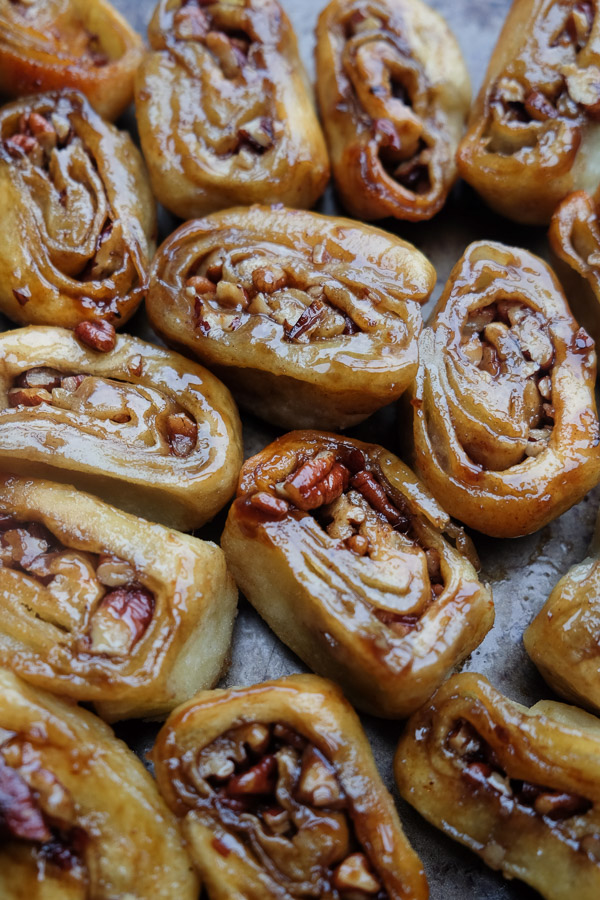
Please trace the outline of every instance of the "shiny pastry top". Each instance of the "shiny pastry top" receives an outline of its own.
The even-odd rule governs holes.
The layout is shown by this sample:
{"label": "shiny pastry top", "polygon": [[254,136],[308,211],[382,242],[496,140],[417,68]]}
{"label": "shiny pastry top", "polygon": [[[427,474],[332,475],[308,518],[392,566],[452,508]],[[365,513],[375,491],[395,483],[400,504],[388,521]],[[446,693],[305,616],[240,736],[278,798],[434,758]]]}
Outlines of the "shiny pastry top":
{"label": "shiny pastry top", "polygon": [[455,153],[464,128],[471,97],[468,73],[458,43],[441,16],[419,0],[333,0],[322,13],[317,28],[317,91],[323,124],[328,140],[336,186],[344,205],[356,216],[369,220],[391,216],[414,221],[431,218],[443,205],[457,175]]}
{"label": "shiny pastry top", "polygon": [[141,143],[148,163],[155,194],[164,205],[181,218],[190,218],[240,203],[281,202],[300,208],[312,206],[324,189],[330,172],[324,139],[312,105],[310,90],[290,21],[276,0],[160,0],[149,27],[150,50],[136,76],[136,107]]}
{"label": "shiny pastry top", "polygon": [[600,11],[596,0],[514,0],[491,59],[485,80],[471,113],[469,129],[459,148],[458,159],[460,174],[479,191],[493,209],[515,220],[530,224],[548,223],[558,202],[570,192],[581,189],[593,193],[598,185],[598,157],[600,137]]}
{"label": "shiny pastry top", "polygon": [[115,120],[132,101],[134,75],[143,55],[142,40],[107,0],[0,0],[0,93],[12,97],[49,90],[72,88],[82,91],[98,113],[110,120]]}
{"label": "shiny pastry top", "polygon": [[84,320],[107,319],[118,327],[132,316],[145,294],[149,261],[155,251],[156,209],[143,160],[128,134],[103,121],[80,93],[69,90],[24,98],[0,109],[0,310],[19,323],[59,325],[72,328]]}
{"label": "shiny pastry top", "polygon": [[427,300],[436,280],[432,265],[412,245],[374,228],[344,219],[321,216],[315,213],[258,206],[228,210],[181,226],[159,249],[152,266],[147,309],[153,327],[171,344],[188,348],[226,380],[243,406],[284,427],[307,426],[339,428],[354,424],[400,395],[415,375],[417,360],[417,338],[421,328],[420,304]]}

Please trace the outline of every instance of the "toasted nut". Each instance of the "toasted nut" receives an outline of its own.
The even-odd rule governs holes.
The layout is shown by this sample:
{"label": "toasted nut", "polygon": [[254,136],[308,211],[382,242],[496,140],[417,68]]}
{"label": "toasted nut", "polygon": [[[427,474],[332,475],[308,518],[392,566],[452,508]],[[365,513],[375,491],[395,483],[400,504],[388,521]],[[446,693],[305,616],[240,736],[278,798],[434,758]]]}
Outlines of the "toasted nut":
{"label": "toasted nut", "polygon": [[347,857],[334,871],[331,884],[340,892],[353,891],[360,891],[367,894],[377,894],[381,888],[381,884],[371,872],[367,858],[363,853],[354,853]]}
{"label": "toasted nut", "polygon": [[492,767],[488,763],[477,761],[467,764],[462,771],[463,778],[472,785],[477,786],[487,785],[489,777],[493,771]]}
{"label": "toasted nut", "polygon": [[9,152],[14,148],[19,152],[26,154],[30,153],[39,146],[39,145],[35,137],[23,134],[15,134],[7,139],[5,143]]}
{"label": "toasted nut", "polygon": [[227,794],[231,796],[251,794],[268,794],[273,792],[276,782],[277,761],[275,756],[270,755],[265,757],[257,764],[243,773],[232,777],[226,787]]}
{"label": "toasted nut", "polygon": [[351,485],[362,494],[375,510],[381,514],[395,527],[408,527],[408,521],[404,515],[393,505],[387,496],[383,487],[372,474],[368,470],[363,470],[355,474],[351,481]]}
{"label": "toasted nut", "polygon": [[289,503],[283,499],[276,497],[269,493],[262,491],[251,496],[249,500],[250,504],[261,512],[275,519],[281,519],[289,512]]}
{"label": "toasted nut", "polygon": [[86,321],[81,323],[75,328],[74,333],[76,338],[89,347],[99,352],[108,352],[114,349],[116,341],[116,334],[114,326],[110,323],[105,321]]}
{"label": "toasted nut", "polygon": [[256,290],[262,292],[270,294],[282,289],[287,283],[287,276],[283,269],[277,266],[270,266],[269,268],[261,267],[253,270],[252,275],[253,284]]}
{"label": "toasted nut", "polygon": [[246,726],[242,726],[236,730],[236,737],[240,740],[244,742],[253,753],[261,755],[265,753],[269,745],[271,737],[270,729],[266,726],[259,723],[253,723]]}
{"label": "toasted nut", "polygon": [[461,347],[462,352],[470,362],[477,366],[481,363],[483,354],[483,346],[481,341],[477,335],[474,335],[471,339],[464,343]]}
{"label": "toasted nut", "polygon": [[224,781],[231,777],[235,770],[235,765],[233,761],[225,756],[219,754],[215,754],[201,760],[197,767],[199,776],[203,779],[212,778]]}
{"label": "toasted nut", "polygon": [[370,544],[369,540],[365,536],[358,534],[354,534],[347,538],[344,542],[347,548],[356,554],[361,557],[366,555],[369,550]]}
{"label": "toasted nut", "polygon": [[248,293],[242,285],[231,282],[223,281],[219,281],[216,287],[216,298],[218,303],[223,306],[231,308],[235,308],[239,307],[246,308],[249,302]]}
{"label": "toasted nut", "polygon": [[0,753],[0,795],[2,799],[2,811],[3,829],[15,838],[29,841],[44,842],[50,840],[52,835],[42,816],[31,789],[19,772],[5,761],[5,757]]}
{"label": "toasted nut", "polygon": [[450,751],[461,757],[465,757],[471,755],[475,755],[481,751],[481,742],[477,734],[471,726],[466,721],[460,721],[457,725],[449,734],[446,741],[447,746]]}
{"label": "toasted nut", "polygon": [[68,392],[75,392],[85,379],[87,377],[82,374],[72,376],[67,376],[62,379],[61,386],[62,389]]}
{"label": "toasted nut", "polygon": [[169,443],[171,451],[177,457],[185,457],[190,455],[196,446],[198,434],[198,427],[196,422],[189,416],[185,413],[176,413],[168,416],[166,422],[167,439]]}
{"label": "toasted nut", "polygon": [[571,794],[564,792],[543,792],[535,800],[533,805],[536,812],[541,815],[554,820],[563,820],[573,816],[582,814],[588,811],[592,805],[587,799],[576,794]]}
{"label": "toasted nut", "polygon": [[28,388],[22,389],[18,388],[14,388],[8,391],[8,400],[9,404],[12,408],[19,406],[33,407],[45,402],[52,403],[52,396],[47,390],[40,388]]}
{"label": "toasted nut", "polygon": [[289,830],[290,824],[290,817],[288,811],[280,807],[276,807],[271,809],[267,809],[262,812],[262,818],[264,822],[273,834],[284,834]]}
{"label": "toasted nut", "polygon": [[191,292],[191,296],[209,294],[214,295],[216,292],[216,286],[210,279],[203,276],[192,276],[186,280],[186,288]]}
{"label": "toasted nut", "polygon": [[304,310],[294,324],[290,325],[286,318],[284,322],[284,329],[286,338],[290,340],[297,340],[301,337],[309,332],[317,326],[326,313],[326,307],[321,300],[316,299],[307,307]]}
{"label": "toasted nut", "polygon": [[252,120],[246,123],[239,130],[239,135],[247,141],[253,149],[260,151],[266,150],[273,146],[274,140],[274,134],[273,123],[271,119],[262,117]]}
{"label": "toasted nut", "polygon": [[196,6],[181,7],[175,14],[173,18],[173,30],[175,35],[178,40],[199,40],[207,35],[209,28],[209,22],[205,14]]}
{"label": "toasted nut", "polygon": [[129,652],[145,633],[152,619],[154,608],[154,596],[142,586],[126,588],[117,588],[104,596],[92,618],[90,640],[92,652],[114,655],[123,655]]}
{"label": "toasted nut", "polygon": [[349,480],[349,470],[344,466],[336,462],[336,458],[333,452],[329,451],[320,454],[309,460],[287,478],[280,489],[299,509],[306,510],[314,509],[331,502],[338,497],[346,490]]}
{"label": "toasted nut", "polygon": [[317,808],[339,805],[345,798],[335,772],[321,753],[310,745],[305,751],[303,755],[301,772],[295,796],[298,801]]}
{"label": "toasted nut", "polygon": [[99,562],[96,571],[96,575],[100,583],[108,587],[118,587],[130,584],[135,580],[135,571],[131,564],[125,560],[106,554],[101,554]]}
{"label": "toasted nut", "polygon": [[508,778],[493,770],[488,779],[489,784],[496,790],[506,796],[512,796],[512,790]]}
{"label": "toasted nut", "polygon": [[62,375],[58,370],[47,367],[35,367],[24,372],[19,376],[16,383],[19,387],[26,388],[42,388],[48,391],[61,385]]}
{"label": "toasted nut", "polygon": [[546,377],[540,379],[538,386],[538,390],[541,395],[545,400],[550,401],[552,396],[552,382],[550,377],[546,376]]}

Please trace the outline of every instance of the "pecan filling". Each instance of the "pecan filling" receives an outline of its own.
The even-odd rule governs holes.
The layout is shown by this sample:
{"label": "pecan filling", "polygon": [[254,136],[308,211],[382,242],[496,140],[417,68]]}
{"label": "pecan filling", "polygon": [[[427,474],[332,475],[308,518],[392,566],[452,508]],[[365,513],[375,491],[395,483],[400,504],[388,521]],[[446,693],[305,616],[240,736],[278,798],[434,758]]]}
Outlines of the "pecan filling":
{"label": "pecan filling", "polygon": [[322,898],[326,900],[385,900],[388,896],[363,847],[359,843],[353,827],[351,802],[344,792],[334,767],[314,745],[286,725],[253,723],[231,729],[199,752],[189,751],[181,759],[175,785],[184,806],[193,808],[200,819],[215,831],[213,848],[226,857],[233,851],[228,835],[234,835],[244,848],[290,896],[300,898]]}
{"label": "pecan filling", "polygon": [[53,867],[69,873],[72,878],[86,883],[88,878],[87,868],[84,861],[87,838],[86,833],[75,824],[75,805],[69,792],[53,773],[43,767],[40,753],[34,743],[30,743],[15,733],[2,730],[0,740],[0,844],[13,841],[26,842],[34,847],[38,871],[43,873],[46,867]]}
{"label": "pecan filling", "polygon": [[493,88],[490,97],[490,114],[485,136],[489,152],[509,155],[539,142],[544,131],[561,122],[570,128],[577,128],[583,116],[597,118],[600,114],[600,96],[597,89],[600,71],[597,67],[580,65],[578,57],[589,41],[596,12],[596,4],[587,0],[568,5],[558,0],[548,5],[545,16],[537,25],[524,53],[530,58],[525,64],[521,56],[508,66]]}
{"label": "pecan filling", "polygon": [[[275,108],[269,90],[265,91],[264,82],[267,72],[262,43],[253,26],[252,13],[243,2],[212,2],[205,0],[184,0],[172,16],[172,35],[176,43],[172,50],[176,56],[181,55],[182,64],[189,66],[186,47],[194,46],[201,55],[199,76],[204,81],[204,72],[210,72],[207,83],[221,94],[226,111],[214,124],[204,117],[201,126],[205,144],[221,159],[236,158],[237,164],[241,169],[251,169],[259,158],[275,148],[284,132],[284,127],[275,117]],[[182,50],[178,54],[177,41],[182,44]]]}
{"label": "pecan filling", "polygon": [[302,257],[278,255],[276,260],[266,251],[260,252],[214,250],[200,261],[186,280],[183,290],[190,306],[190,316],[196,331],[204,335],[218,336],[219,332],[234,332],[253,316],[265,316],[281,327],[284,341],[301,345],[377,329],[384,326],[393,300],[374,290],[353,282],[343,283],[321,268],[330,258],[325,245],[319,242],[312,250],[312,266]]}
{"label": "pecan filling", "polygon": [[[25,408],[48,406],[73,413],[82,427],[93,432],[94,422],[126,442],[141,442],[147,449],[181,458],[187,457],[196,449],[198,438],[198,424],[174,401],[152,388],[84,374],[66,374],[49,367],[37,367],[21,372],[8,392],[8,403],[11,408],[21,411]],[[101,331],[106,327],[106,323],[83,323]]]}
{"label": "pecan filling", "polygon": [[[551,827],[561,827],[561,824],[585,816],[593,807],[592,802],[578,794],[555,790],[544,786],[513,778],[504,770],[493,749],[468,721],[460,718],[446,737],[446,750],[456,758],[460,767],[462,780],[475,792],[489,791],[500,799],[504,807],[517,808],[544,818]],[[573,823],[579,850],[596,862],[600,862],[600,834],[585,831],[585,823]]]}
{"label": "pecan filling", "polygon": [[68,549],[43,525],[36,522],[23,522],[8,514],[0,512],[0,581],[8,578],[15,595],[17,586],[9,572],[21,573],[22,602],[29,613],[75,637],[79,653],[118,657],[127,656],[145,634],[152,620],[155,604],[154,595],[139,582],[132,563],[107,554],[98,554]]}
{"label": "pecan filling", "polygon": [[387,17],[360,9],[352,11],[344,22],[346,41],[344,52],[344,68],[350,79],[363,116],[368,116],[371,121],[371,138],[376,142],[380,161],[386,173],[410,193],[424,195],[432,190],[434,179],[432,167],[434,136],[425,123],[428,112],[423,72],[405,40],[392,29]]}
{"label": "pecan filling", "polygon": [[291,513],[310,514],[323,530],[335,548],[349,551],[363,562],[360,567],[365,590],[361,594],[375,617],[400,637],[419,626],[420,620],[429,607],[445,590],[440,551],[430,545],[422,531],[418,520],[402,497],[388,485],[379,473],[370,470],[364,455],[359,449],[341,447],[337,450],[324,450],[309,458],[299,458],[297,467],[286,479],[275,486],[275,493],[260,491],[247,498],[248,507],[266,519],[281,520]]}
{"label": "pecan filling", "polygon": [[[523,420],[525,440],[518,459],[510,459],[510,466],[527,457],[536,457],[548,447],[554,426],[555,412],[552,402],[552,388],[551,371],[555,361],[555,352],[548,325],[543,316],[521,303],[509,300],[500,300],[473,311],[464,324],[461,337],[461,353],[468,362],[490,375],[493,382],[512,391],[513,397],[511,405],[515,419]],[[474,460],[493,469],[499,466],[486,457],[485,448],[469,442],[467,437],[465,447]]]}

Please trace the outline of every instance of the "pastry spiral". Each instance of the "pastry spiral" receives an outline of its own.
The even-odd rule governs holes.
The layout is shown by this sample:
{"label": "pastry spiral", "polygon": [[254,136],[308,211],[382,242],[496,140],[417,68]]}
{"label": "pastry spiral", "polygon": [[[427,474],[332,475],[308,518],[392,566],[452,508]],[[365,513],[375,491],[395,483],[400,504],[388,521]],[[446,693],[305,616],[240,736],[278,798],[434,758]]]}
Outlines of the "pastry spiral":
{"label": "pastry spiral", "polygon": [[436,281],[433,267],[412,245],[363,224],[299,211],[255,207],[225,211],[181,226],[159,249],[152,266],[146,308],[154,329],[170,344],[193,352],[229,385],[242,406],[283,427],[344,427],[357,423],[382,406],[396,399],[414,379],[417,363],[417,339],[422,326],[419,305],[427,300]]}
{"label": "pastry spiral", "polygon": [[594,393],[596,358],[593,342],[573,319],[558,281],[547,265],[529,252],[494,243],[472,243],[454,269],[436,309],[432,324],[421,334],[419,371],[411,396],[414,465],[428,487],[451,515],[487,534],[499,537],[514,537],[534,532],[579,501],[600,479],[597,414]]}
{"label": "pastry spiral", "polygon": [[369,220],[390,216],[415,221],[431,218],[444,204],[457,175],[455,156],[469,109],[471,97],[469,77],[459,46],[443,18],[419,0],[333,0],[322,13],[317,28],[317,90],[322,119],[328,142],[336,185],[343,203],[354,216]]}
{"label": "pastry spiral", "polygon": [[598,184],[598,154],[600,146],[600,13],[597,0],[514,0],[489,64],[485,80],[471,113],[468,131],[459,148],[458,163],[461,176],[471,184],[494,210],[517,221],[529,224],[548,224],[558,202],[573,191],[584,190],[593,193]]}
{"label": "pastry spiral", "polygon": [[17,475],[42,477],[74,484],[127,511],[181,530],[192,530],[207,521],[225,504],[233,492],[242,459],[240,426],[237,411],[226,388],[206,370],[184,358],[130,336],[106,337],[105,331],[84,322],[89,328],[80,330],[81,339],[64,329],[34,326],[0,334],[0,467]]}
{"label": "pastry spiral", "polygon": [[127,321],[136,310],[146,291],[148,266],[155,249],[156,210],[143,161],[129,135],[102,121],[79,92],[65,91],[25,98],[0,109],[0,309],[13,320],[25,324],[50,324],[73,328],[85,320],[106,319],[118,326]]}
{"label": "pastry spiral", "polygon": [[154,192],[161,203],[181,218],[191,218],[242,203],[284,203],[294,207],[310,208],[322,193],[329,178],[329,165],[325,143],[313,106],[290,20],[276,0],[160,0],[149,27],[150,48],[136,76],[136,108],[142,148],[147,159]]}
{"label": "pastry spiral", "polygon": [[429,703],[411,718],[397,748],[395,774],[401,795],[432,824],[480,855],[487,865],[502,872],[507,878],[520,878],[549,900],[571,900],[574,889],[578,900],[596,900],[600,891],[600,721],[593,716],[558,702],[542,701],[530,709],[505,699],[482,675],[460,674],[445,682]]}
{"label": "pastry spiral", "polygon": [[[405,717],[425,702],[450,671],[480,643],[494,621],[491,590],[479,582],[469,558],[467,540],[403,463],[379,446],[316,432],[295,432],[280,438],[243,466],[237,498],[230,510],[222,541],[230,569],[242,591],[278,635],[316,672],[339,682],[353,703],[368,713],[388,717]],[[456,549],[443,534],[456,540]]]}
{"label": "pastry spiral", "polygon": [[162,800],[150,776],[126,745],[117,740],[108,726],[88,712],[26,684],[10,672],[0,668],[0,896],[5,900],[21,900],[24,896],[46,900],[73,900],[123,898],[136,900],[198,900],[198,884],[183,846],[176,822]]}
{"label": "pastry spiral", "polygon": [[390,796],[382,784],[358,718],[333,684],[313,676],[294,676],[245,688],[202,693],[173,713],[159,734],[152,756],[161,793],[180,820],[193,859],[211,900],[293,900],[312,896],[330,900],[371,897],[381,900],[426,900],[429,894],[420,862],[404,835]]}
{"label": "pastry spiral", "polygon": [[200,689],[212,687],[222,673],[228,653],[236,607],[236,590],[219,547],[137,519],[69,487],[39,480],[0,476],[0,663],[34,685],[78,701],[93,702],[100,715],[110,721],[131,717],[165,715]]}
{"label": "pastry spiral", "polygon": [[84,93],[96,111],[106,119],[115,120],[132,101],[134,76],[143,55],[142,40],[107,0],[0,0],[0,93],[12,97],[56,89],[73,88]]}

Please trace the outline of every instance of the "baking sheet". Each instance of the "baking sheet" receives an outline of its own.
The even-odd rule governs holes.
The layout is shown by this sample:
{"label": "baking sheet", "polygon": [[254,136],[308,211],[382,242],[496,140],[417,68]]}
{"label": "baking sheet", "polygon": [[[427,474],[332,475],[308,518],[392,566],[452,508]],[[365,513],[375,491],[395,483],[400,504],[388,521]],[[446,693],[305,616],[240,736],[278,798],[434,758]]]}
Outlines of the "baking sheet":
{"label": "baking sheet", "polygon": [[[462,668],[484,673],[506,696],[529,705],[552,694],[525,653],[522,643],[523,631],[545,601],[555,583],[572,564],[582,559],[591,536],[600,495],[600,487],[547,528],[527,538],[501,541],[472,533],[482,564],[482,577],[492,582],[496,612],[496,626]],[[402,724],[362,717],[383,779],[395,795],[407,835],[422,860],[429,880],[432,900],[509,900],[538,897],[535,892],[488,869],[478,858],[428,825],[398,797],[393,785],[392,757]],[[438,286],[424,313],[429,313],[450,271],[469,241],[485,238],[523,246],[547,258],[545,229],[521,227],[491,213],[464,183],[457,184],[444,210],[431,222],[415,224],[385,220],[380,226],[414,243],[430,258],[438,273]],[[283,645],[242,597],[234,635],[231,668],[220,686],[246,685],[306,670],[301,661]],[[458,39],[468,65],[474,92],[479,89],[490,54],[510,5],[510,0],[433,0],[429,4],[444,15]],[[304,62],[313,78],[314,25],[325,0],[281,0],[296,29]],[[397,451],[397,424],[395,411],[389,407],[348,433],[361,439],[378,442]],[[246,415],[243,419],[246,455],[252,455],[282,432]],[[136,721],[119,724],[116,730],[142,757],[152,744],[157,727]],[[154,0],[112,0],[143,36],[154,7]],[[331,187],[317,208],[329,214],[343,213]],[[218,540],[226,516],[222,514],[197,536]],[[156,342],[142,312],[134,320],[130,330]],[[163,211],[160,216],[161,240],[177,225],[177,221]],[[132,114],[123,119],[129,128],[136,130]]]}

